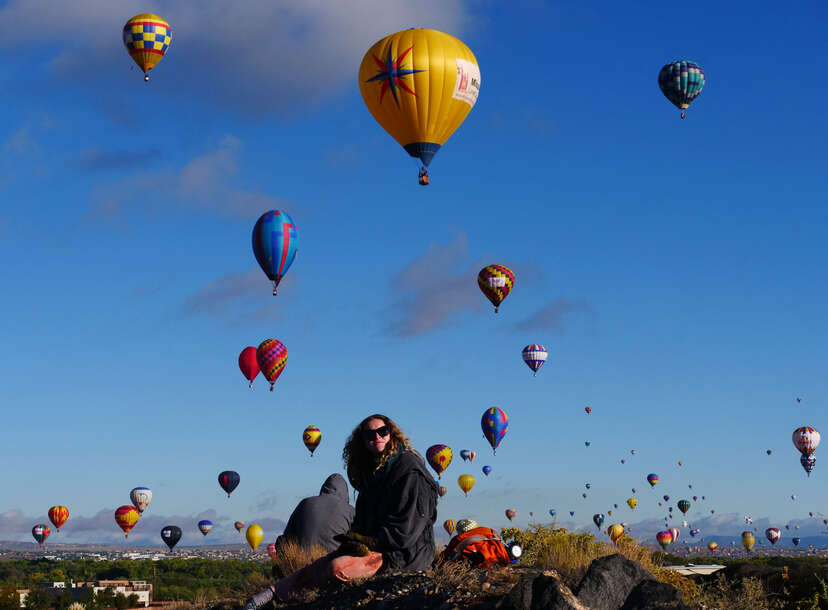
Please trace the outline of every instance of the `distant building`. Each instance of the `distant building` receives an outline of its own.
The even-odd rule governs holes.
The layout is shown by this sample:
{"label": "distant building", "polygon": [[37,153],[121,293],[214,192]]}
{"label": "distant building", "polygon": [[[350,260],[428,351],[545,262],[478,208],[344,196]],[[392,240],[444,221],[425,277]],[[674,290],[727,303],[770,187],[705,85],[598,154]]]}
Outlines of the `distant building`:
{"label": "distant building", "polygon": [[[114,580],[101,580],[86,582],[70,582],[68,586],[65,582],[48,582],[38,583],[38,586],[54,596],[59,596],[69,592],[76,600],[81,598],[91,589],[96,593],[111,588],[116,594],[120,593],[127,597],[133,594],[137,596],[139,604],[148,607],[152,601],[152,585],[144,581]],[[20,598],[20,604],[23,606],[30,589],[16,590]]]}

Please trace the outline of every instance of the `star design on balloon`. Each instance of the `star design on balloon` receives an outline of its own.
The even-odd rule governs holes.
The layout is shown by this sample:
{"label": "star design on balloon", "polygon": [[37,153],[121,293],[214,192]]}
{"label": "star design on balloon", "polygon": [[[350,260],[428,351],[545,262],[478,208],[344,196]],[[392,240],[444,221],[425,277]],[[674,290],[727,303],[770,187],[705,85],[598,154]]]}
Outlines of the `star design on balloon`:
{"label": "star design on balloon", "polygon": [[399,100],[397,90],[401,89],[406,92],[416,96],[415,92],[407,86],[407,85],[402,79],[412,74],[427,71],[423,70],[405,69],[400,67],[405,58],[413,48],[413,45],[407,49],[395,59],[392,54],[392,48],[390,44],[387,51],[387,57],[385,61],[382,60],[375,55],[372,56],[380,71],[365,82],[382,82],[380,94],[380,104],[386,92],[390,89],[396,103],[399,108]]}

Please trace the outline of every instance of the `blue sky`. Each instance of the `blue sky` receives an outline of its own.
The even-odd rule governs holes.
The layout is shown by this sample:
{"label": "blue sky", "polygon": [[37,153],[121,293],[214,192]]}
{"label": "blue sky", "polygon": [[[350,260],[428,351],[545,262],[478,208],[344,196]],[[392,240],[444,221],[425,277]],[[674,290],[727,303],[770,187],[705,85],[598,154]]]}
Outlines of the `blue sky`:
{"label": "blue sky", "polygon": [[[726,525],[737,535],[744,513],[781,525],[828,509],[822,459],[808,480],[789,437],[798,425],[826,430],[826,186],[826,82],[821,75],[828,10],[817,1],[786,8],[772,2],[696,2],[692,11],[640,2],[590,7],[568,2],[461,2],[258,3],[122,2],[87,0],[59,9],[47,0],[0,2],[6,119],[0,127],[0,251],[4,259],[4,339],[0,383],[5,435],[0,450],[6,479],[0,498],[0,538],[22,540],[53,503],[70,507],[67,541],[118,541],[111,513],[137,484],[152,487],[155,499],[132,537],[160,543],[153,519],[185,525],[209,514],[217,524],[209,540],[236,540],[232,520],[260,521],[271,539],[299,499],[316,492],[326,475],[341,469],[341,448],[352,427],[371,412],[394,417],[421,450],[442,442],[456,449],[438,519],[470,517],[494,526],[505,525],[504,508],[516,508],[520,524],[553,508],[585,527],[594,513],[622,505],[608,522],[662,519],[656,497],[707,496],[687,516],[734,515]],[[432,164],[432,186],[417,187],[415,163],[371,118],[359,94],[355,76],[363,54],[379,37],[412,26],[434,27],[459,36],[476,53],[483,79],[478,103]],[[252,256],[249,233],[258,215],[271,208],[287,209],[299,226],[300,252],[276,299]],[[143,10],[162,14],[174,28],[172,47],[146,86],[119,41],[123,21]],[[250,392],[235,364],[240,350],[272,336],[287,344],[290,362],[272,394],[259,378]],[[702,64],[708,81],[684,120],[658,90],[656,77],[662,64],[682,57]],[[517,285],[496,316],[475,285],[477,270],[493,262],[513,267]],[[493,404],[507,411],[512,425],[495,458],[479,431],[480,415]],[[520,358],[524,344],[546,344],[550,358],[535,379]],[[323,429],[323,442],[312,459],[301,443],[301,431],[310,423]],[[242,484],[228,501],[215,480],[223,469],[238,470]],[[465,471],[478,478],[468,499],[455,484]],[[642,503],[632,515],[622,504],[634,486]],[[479,451],[474,465],[459,460],[462,447]],[[645,489],[649,471],[662,477],[656,490]]]}

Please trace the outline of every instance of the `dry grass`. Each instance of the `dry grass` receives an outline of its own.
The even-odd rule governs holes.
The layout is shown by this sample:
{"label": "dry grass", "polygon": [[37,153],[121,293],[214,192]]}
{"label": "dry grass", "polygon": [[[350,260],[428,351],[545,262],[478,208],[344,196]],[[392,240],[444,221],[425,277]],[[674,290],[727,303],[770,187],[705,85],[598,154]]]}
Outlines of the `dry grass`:
{"label": "dry grass", "polygon": [[523,554],[520,564],[546,569],[555,569],[569,588],[575,589],[585,574],[594,559],[618,553],[639,564],[659,581],[668,583],[683,591],[685,600],[691,600],[697,593],[695,584],[690,580],[669,570],[662,569],[659,555],[655,555],[648,549],[640,545],[635,539],[625,537],[619,540],[617,545],[596,541],[594,535],[587,533],[568,533],[565,528],[555,528],[533,523],[528,529],[507,528],[502,531],[503,540],[514,540],[523,548]]}
{"label": "dry grass", "polygon": [[315,545],[311,547],[302,546],[293,541],[289,540],[281,543],[277,551],[277,557],[273,564],[273,569],[274,577],[278,579],[288,575],[300,569],[322,557],[328,554],[321,546]]}
{"label": "dry grass", "polygon": [[739,583],[729,582],[723,575],[719,575],[712,583],[701,587],[696,597],[692,601],[692,606],[701,610],[772,610],[784,607],[781,602],[769,599],[760,580],[756,578],[745,578]]}

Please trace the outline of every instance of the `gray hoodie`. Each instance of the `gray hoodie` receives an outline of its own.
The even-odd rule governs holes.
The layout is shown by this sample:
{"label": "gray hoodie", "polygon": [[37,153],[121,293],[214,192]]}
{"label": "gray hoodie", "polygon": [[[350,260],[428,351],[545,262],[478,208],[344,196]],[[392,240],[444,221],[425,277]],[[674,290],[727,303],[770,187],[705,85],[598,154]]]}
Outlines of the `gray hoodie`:
{"label": "gray hoodie", "polygon": [[329,552],[339,548],[339,543],[333,540],[334,536],[348,531],[354,518],[354,508],[348,502],[348,486],[344,478],[339,474],[331,474],[322,485],[319,495],[303,499],[297,506],[290,517],[279,542],[282,538],[294,540],[303,546],[320,545]]}

